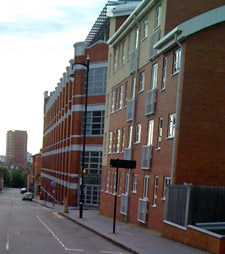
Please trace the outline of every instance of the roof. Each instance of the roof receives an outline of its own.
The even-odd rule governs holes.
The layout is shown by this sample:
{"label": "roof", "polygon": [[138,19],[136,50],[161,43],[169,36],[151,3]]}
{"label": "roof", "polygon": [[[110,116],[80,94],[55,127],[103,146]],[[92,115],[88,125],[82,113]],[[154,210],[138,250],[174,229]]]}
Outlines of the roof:
{"label": "roof", "polygon": [[175,35],[177,38],[177,40],[181,41],[193,34],[209,27],[214,25],[225,21],[225,6],[221,6],[223,7],[220,7],[204,13],[193,18],[179,25],[172,30],[156,43],[154,44],[154,48],[156,49],[160,49],[160,51],[165,51],[163,50],[167,49],[175,44]]}

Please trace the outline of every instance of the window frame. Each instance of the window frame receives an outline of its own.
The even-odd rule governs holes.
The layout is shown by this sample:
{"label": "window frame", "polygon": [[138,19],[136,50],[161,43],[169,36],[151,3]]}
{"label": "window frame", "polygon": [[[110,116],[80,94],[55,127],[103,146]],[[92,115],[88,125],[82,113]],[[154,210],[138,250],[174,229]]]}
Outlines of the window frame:
{"label": "window frame", "polygon": [[124,194],[127,195],[129,192],[129,180],[130,176],[129,178],[129,173],[126,173],[125,182]]}
{"label": "window frame", "polygon": [[142,92],[144,90],[145,80],[145,71],[143,71],[140,73],[139,82],[139,88],[138,92]]}
{"label": "window frame", "polygon": [[123,95],[123,86],[122,84],[119,88],[119,95],[118,106],[118,110],[121,110],[122,109]]}
{"label": "window frame", "polygon": [[138,175],[137,174],[133,174],[133,178],[132,189],[132,193],[137,193],[137,179]]}
{"label": "window frame", "polygon": [[155,29],[159,27],[161,23],[162,8],[162,6],[160,5],[156,7],[155,12]]}
{"label": "window frame", "polygon": [[153,90],[157,88],[157,84],[158,68],[158,63],[155,63],[152,65],[151,78],[150,90]]}
{"label": "window frame", "polygon": [[148,198],[149,186],[149,182],[150,176],[148,175],[144,175],[143,190],[143,195],[142,196],[144,200],[150,200]]}
{"label": "window frame", "polygon": [[176,122],[176,113],[171,113],[173,114],[169,114],[168,119],[168,129],[167,138],[174,138],[175,134]]}
{"label": "window frame", "polygon": [[158,176],[155,176],[154,179],[154,183],[153,196],[152,207],[156,207],[157,196],[158,184]]}
{"label": "window frame", "polygon": [[125,144],[125,128],[122,128],[121,142],[121,153],[124,152]]}
{"label": "window frame", "polygon": [[165,175],[164,179],[163,190],[162,196],[162,200],[166,200],[166,188],[167,190],[166,186],[172,184],[172,180],[171,177],[166,177]]}
{"label": "window frame", "polygon": [[147,134],[147,146],[153,146],[153,140],[154,126],[154,120],[150,120],[148,121]]}
{"label": "window frame", "polygon": [[116,153],[119,153],[120,151],[120,129],[118,129],[116,133],[116,140],[117,138],[116,145]]}
{"label": "window frame", "polygon": [[111,154],[112,152],[112,131],[109,132],[108,141],[108,154]]}
{"label": "window frame", "polygon": [[111,114],[115,112],[115,90],[112,90],[111,95],[111,107],[110,112]]}
{"label": "window frame", "polygon": [[142,40],[146,39],[148,35],[148,17],[147,17],[143,20],[142,25]]}
{"label": "window frame", "polygon": [[161,90],[165,90],[166,86],[166,81],[167,67],[168,59],[167,61],[167,57],[166,55],[163,59],[162,75],[162,77]]}
{"label": "window frame", "polygon": [[132,142],[133,127],[132,125],[128,127],[128,139],[127,148],[131,148]]}
{"label": "window frame", "polygon": [[162,135],[162,131],[163,117],[159,117],[158,124],[158,129],[157,144],[157,148],[158,150],[161,149]]}
{"label": "window frame", "polygon": [[173,56],[173,72],[172,70],[173,75],[177,73],[179,73],[181,64],[181,50],[179,47],[178,49],[174,51]]}
{"label": "window frame", "polygon": [[136,124],[135,140],[136,145],[137,144],[140,143],[141,139],[141,124]]}

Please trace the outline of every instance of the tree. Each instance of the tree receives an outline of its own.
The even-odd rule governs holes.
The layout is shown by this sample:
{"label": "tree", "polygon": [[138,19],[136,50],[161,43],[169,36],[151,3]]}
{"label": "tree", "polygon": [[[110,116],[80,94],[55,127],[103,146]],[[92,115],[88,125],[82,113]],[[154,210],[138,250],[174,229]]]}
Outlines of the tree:
{"label": "tree", "polygon": [[15,188],[19,188],[24,187],[25,181],[25,176],[21,171],[17,170],[18,171],[14,171],[11,173],[12,177],[11,183],[11,187]]}
{"label": "tree", "polygon": [[4,186],[9,187],[10,187],[11,181],[10,173],[7,168],[8,167],[0,167],[0,172],[3,176],[4,182]]}

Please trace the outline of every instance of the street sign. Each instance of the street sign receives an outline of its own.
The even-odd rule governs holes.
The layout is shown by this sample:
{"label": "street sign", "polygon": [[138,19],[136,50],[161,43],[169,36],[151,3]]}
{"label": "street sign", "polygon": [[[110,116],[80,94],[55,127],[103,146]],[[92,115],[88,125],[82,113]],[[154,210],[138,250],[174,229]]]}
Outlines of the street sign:
{"label": "street sign", "polygon": [[130,160],[123,160],[115,159],[111,159],[110,162],[110,167],[122,168],[135,169],[136,167],[136,161]]}

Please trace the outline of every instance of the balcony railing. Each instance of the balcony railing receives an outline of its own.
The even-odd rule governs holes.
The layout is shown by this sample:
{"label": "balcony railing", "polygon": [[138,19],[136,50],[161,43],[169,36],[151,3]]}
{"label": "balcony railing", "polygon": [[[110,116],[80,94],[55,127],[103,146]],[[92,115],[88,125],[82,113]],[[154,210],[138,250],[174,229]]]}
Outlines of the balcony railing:
{"label": "balcony railing", "polygon": [[147,214],[147,210],[148,200],[146,199],[140,199],[139,197],[138,205],[138,209],[137,220],[142,223],[146,223]]}
{"label": "balcony railing", "polygon": [[141,169],[146,170],[150,170],[151,168],[152,152],[152,145],[148,146],[143,146],[142,149],[141,167]]}
{"label": "balcony railing", "polygon": [[137,61],[138,51],[136,48],[130,55],[130,63],[129,70],[130,74],[134,72],[135,72],[135,71],[137,67]]}
{"label": "balcony railing", "polygon": [[153,90],[149,90],[146,94],[145,110],[145,115],[149,115],[154,113],[155,111],[156,95],[156,93],[157,89],[151,89]]}
{"label": "balcony railing", "polygon": [[131,160],[131,148],[125,148],[124,151],[124,160]]}
{"label": "balcony railing", "polygon": [[150,38],[149,53],[149,59],[150,59],[157,54],[157,50],[153,48],[154,44],[159,41],[160,37],[160,29],[156,31]]}
{"label": "balcony railing", "polygon": [[127,209],[128,199],[128,195],[126,194],[122,194],[121,197],[120,209],[120,213],[124,215],[127,215]]}
{"label": "balcony railing", "polygon": [[134,105],[135,101],[136,100],[132,99],[128,101],[127,105],[126,120],[128,122],[133,120],[134,116]]}

